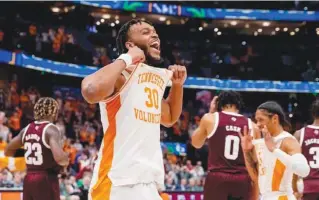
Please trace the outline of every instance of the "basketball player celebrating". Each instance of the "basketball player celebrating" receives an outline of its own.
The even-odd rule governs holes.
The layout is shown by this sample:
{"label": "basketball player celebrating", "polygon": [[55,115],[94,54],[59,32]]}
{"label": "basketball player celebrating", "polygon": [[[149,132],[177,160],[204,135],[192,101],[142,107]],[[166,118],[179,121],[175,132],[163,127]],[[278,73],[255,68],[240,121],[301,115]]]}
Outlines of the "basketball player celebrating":
{"label": "basketball player celebrating", "polygon": [[17,150],[24,146],[25,154],[24,153],[27,169],[27,174],[24,180],[23,195],[23,200],[60,200],[60,195],[58,178],[57,176],[62,166],[67,166],[69,162],[68,154],[63,151],[62,146],[63,141],[62,136],[57,127],[52,123],[57,119],[58,113],[58,103],[54,99],[47,97],[43,98],[40,98],[34,107],[34,113],[35,121],[26,126],[8,145],[5,151],[5,156],[13,156],[19,152]]}
{"label": "basketball player celebrating", "polygon": [[297,140],[288,132],[284,131],[283,127],[288,124],[283,110],[279,104],[275,102],[269,101],[260,105],[257,109],[255,116],[257,126],[262,133],[263,137],[261,139],[261,133],[254,130],[254,135],[256,139],[253,139],[246,129],[242,135],[241,133],[241,142],[242,148],[245,153],[245,158],[248,171],[253,181],[258,182],[259,189],[263,200],[272,200],[277,199],[284,200],[295,200],[294,192],[292,184],[294,173],[298,176],[305,177],[309,174],[310,170],[306,158],[302,155],[300,146]]}
{"label": "basketball player celebrating", "polygon": [[[239,114],[239,111],[242,107],[243,103],[239,93],[232,91],[224,91],[219,94],[218,98],[214,97],[211,106],[210,113],[205,114],[202,118],[199,126],[195,131],[192,137],[192,145],[197,148],[202,148],[207,138],[209,151],[208,160],[208,172],[205,183],[204,190],[204,200],[221,200],[238,199],[247,200],[252,198],[253,192],[252,183],[245,166],[245,162],[240,144],[240,139],[238,132],[245,127],[251,127],[252,123],[249,119]],[[219,112],[216,112],[216,106]]]}
{"label": "basketball player celebrating", "polygon": [[[122,26],[118,34],[117,41],[118,50],[122,54],[112,63],[85,78],[82,83],[82,94],[89,103],[99,103],[104,134],[103,140],[94,169],[89,195],[90,200],[121,200],[126,199],[135,200],[157,200],[161,199],[158,192],[159,187],[164,187],[164,171],[160,141],[160,124],[168,127],[173,125],[178,120],[182,109],[183,87],[186,77],[186,70],[184,66],[173,65],[167,69],[155,67],[159,65],[161,60],[160,51],[160,41],[155,29],[150,23],[137,19],[133,19]],[[163,100],[164,91],[171,78],[172,86],[168,98]]]}
{"label": "basketball player celebrating", "polygon": [[312,110],[312,115],[314,120],[312,125],[309,125],[297,131],[294,135],[300,143],[302,150],[303,155],[307,158],[310,168],[310,175],[303,179],[304,187],[303,196],[303,200],[319,200],[319,100],[313,101],[311,112]]}

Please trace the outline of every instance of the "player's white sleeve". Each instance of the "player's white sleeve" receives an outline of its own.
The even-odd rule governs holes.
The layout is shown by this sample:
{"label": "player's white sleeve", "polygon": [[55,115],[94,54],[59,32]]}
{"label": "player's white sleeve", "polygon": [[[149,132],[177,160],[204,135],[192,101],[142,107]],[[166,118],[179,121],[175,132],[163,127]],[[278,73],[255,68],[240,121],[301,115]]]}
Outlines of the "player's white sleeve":
{"label": "player's white sleeve", "polygon": [[304,177],[308,176],[310,172],[310,168],[306,159],[303,154],[299,153],[293,155],[289,155],[283,151],[279,149],[275,149],[273,152],[273,153],[284,165],[292,170],[295,174],[304,178]]}

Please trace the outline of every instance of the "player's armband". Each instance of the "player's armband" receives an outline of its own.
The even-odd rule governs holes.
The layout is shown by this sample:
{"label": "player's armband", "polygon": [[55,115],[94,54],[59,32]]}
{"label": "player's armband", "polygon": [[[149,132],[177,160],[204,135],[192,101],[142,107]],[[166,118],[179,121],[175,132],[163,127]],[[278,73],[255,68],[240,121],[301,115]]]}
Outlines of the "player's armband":
{"label": "player's armband", "polygon": [[308,176],[310,172],[310,168],[306,159],[301,153],[293,154],[295,155],[290,155],[279,149],[275,149],[273,152],[273,153],[284,165],[292,170],[295,174],[304,178],[304,177]]}

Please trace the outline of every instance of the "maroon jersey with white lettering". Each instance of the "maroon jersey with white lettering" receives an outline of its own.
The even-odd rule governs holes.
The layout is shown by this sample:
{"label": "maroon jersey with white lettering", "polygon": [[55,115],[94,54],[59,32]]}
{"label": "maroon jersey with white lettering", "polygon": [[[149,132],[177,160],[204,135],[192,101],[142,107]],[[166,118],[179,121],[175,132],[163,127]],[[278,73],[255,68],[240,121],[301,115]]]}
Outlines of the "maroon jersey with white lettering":
{"label": "maroon jersey with white lettering", "polygon": [[[306,158],[310,167],[310,173],[304,180],[316,179],[319,180],[319,127],[317,126],[309,125],[301,129],[300,139],[300,143],[302,148],[302,153]],[[318,192],[319,190],[319,185],[318,187]]]}
{"label": "maroon jersey with white lettering", "polygon": [[219,112],[214,114],[215,116],[215,129],[208,136],[209,155],[208,158],[208,170],[214,172],[239,173],[248,173],[245,166],[245,162],[241,146],[240,137],[238,132],[243,132],[244,126],[251,127],[251,123],[249,119],[239,114],[227,112]]}
{"label": "maroon jersey with white lettering", "polygon": [[35,121],[31,123],[27,126],[24,134],[23,135],[22,141],[24,145],[25,153],[25,159],[28,172],[29,171],[43,171],[54,172],[59,173],[60,167],[56,162],[53,157],[50,147],[47,143],[45,139],[46,130],[49,125],[53,125],[46,121],[40,122]]}

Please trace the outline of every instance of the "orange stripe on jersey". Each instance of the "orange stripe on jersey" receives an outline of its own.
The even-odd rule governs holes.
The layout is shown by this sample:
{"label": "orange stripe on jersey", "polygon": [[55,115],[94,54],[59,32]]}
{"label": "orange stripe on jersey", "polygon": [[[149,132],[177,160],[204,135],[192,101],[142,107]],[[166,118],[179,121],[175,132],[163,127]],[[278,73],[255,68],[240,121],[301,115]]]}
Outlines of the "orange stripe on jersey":
{"label": "orange stripe on jersey", "polygon": [[276,163],[274,169],[272,180],[272,191],[278,191],[286,168],[284,164],[279,160],[277,158]]}
{"label": "orange stripe on jersey", "polygon": [[114,152],[114,141],[116,134],[116,115],[119,110],[121,106],[121,101],[120,96],[117,96],[113,101],[109,102],[106,106],[109,125],[104,135],[103,141],[103,145],[102,156],[99,168],[98,175],[98,179],[92,190],[92,199],[95,200],[109,200],[110,198],[111,186],[112,185],[110,180],[107,175],[112,165],[113,158]]}
{"label": "orange stripe on jersey", "polygon": [[141,63],[140,63],[136,65],[130,74],[130,75],[123,85],[119,90],[120,91],[118,91],[112,96],[111,96],[105,100],[102,102],[104,102],[108,103],[112,101],[119,96],[120,93],[125,87],[129,82],[133,76],[134,73]]}
{"label": "orange stripe on jersey", "polygon": [[280,200],[288,200],[288,196],[286,194],[285,196],[281,196],[277,199]]}

